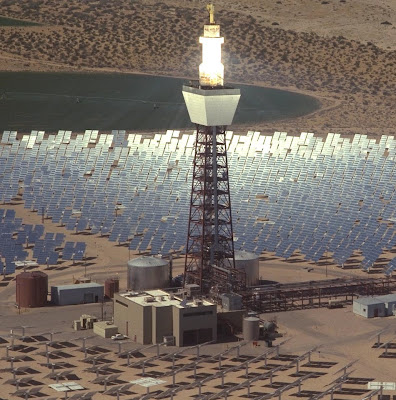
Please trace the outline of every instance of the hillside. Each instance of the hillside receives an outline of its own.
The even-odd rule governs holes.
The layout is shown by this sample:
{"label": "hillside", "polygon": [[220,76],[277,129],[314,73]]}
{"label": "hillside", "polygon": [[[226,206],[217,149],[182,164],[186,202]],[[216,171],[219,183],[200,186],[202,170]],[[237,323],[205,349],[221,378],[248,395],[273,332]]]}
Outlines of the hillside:
{"label": "hillside", "polygon": [[[356,0],[327,1],[295,0],[273,2],[247,0],[236,3],[218,1],[216,19],[221,25],[225,41],[223,52],[227,80],[290,89],[317,96],[322,102],[323,109],[311,116],[280,122],[276,126],[264,124],[254,127],[261,130],[286,130],[290,131],[311,130],[321,133],[327,132],[389,134],[396,122],[396,53],[395,46],[396,26],[392,2],[383,0],[381,7],[373,8],[367,0],[354,7]],[[178,6],[171,0],[159,3],[141,0],[93,1],[78,1],[32,0],[15,3],[9,0],[0,0],[0,7],[3,16],[24,20],[39,22],[41,26],[0,26],[0,70],[75,70],[135,72],[196,78],[200,55],[198,36],[202,34],[202,26],[207,20],[204,1],[183,2]],[[354,22],[346,25],[345,17]]]}

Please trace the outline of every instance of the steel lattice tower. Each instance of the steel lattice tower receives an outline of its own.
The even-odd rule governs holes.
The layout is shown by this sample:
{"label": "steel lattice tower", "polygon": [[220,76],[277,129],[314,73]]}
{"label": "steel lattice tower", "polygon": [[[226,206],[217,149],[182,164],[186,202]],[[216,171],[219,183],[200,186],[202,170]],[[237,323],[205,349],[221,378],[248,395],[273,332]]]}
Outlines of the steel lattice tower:
{"label": "steel lattice tower", "polygon": [[224,74],[224,67],[221,61],[221,44],[225,41],[220,35],[220,26],[214,23],[214,9],[212,5],[208,5],[208,10],[210,14],[210,24],[204,26],[204,36],[199,38],[203,46],[202,53],[203,61],[199,68],[200,78],[196,85],[183,86],[183,94],[191,121],[196,124],[196,137],[189,218],[186,253],[184,283],[197,283],[205,293],[214,285],[221,291],[237,290],[245,286],[245,275],[235,268],[234,248],[226,141],[226,126],[232,122],[240,97],[240,90],[224,86],[223,78]]}

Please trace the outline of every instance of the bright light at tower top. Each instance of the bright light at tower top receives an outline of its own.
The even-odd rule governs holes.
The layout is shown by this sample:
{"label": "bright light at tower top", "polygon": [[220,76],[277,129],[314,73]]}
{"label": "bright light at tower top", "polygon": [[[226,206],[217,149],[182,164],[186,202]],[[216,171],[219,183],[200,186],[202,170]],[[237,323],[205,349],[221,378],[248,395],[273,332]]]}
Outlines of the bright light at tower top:
{"label": "bright light at tower top", "polygon": [[221,62],[221,44],[224,43],[224,38],[220,36],[220,25],[215,24],[214,13],[214,8],[213,4],[208,4],[207,9],[209,13],[209,24],[204,24],[204,35],[200,37],[200,42],[202,45],[202,62],[199,67],[199,81],[201,86],[220,87],[224,85],[224,66]]}

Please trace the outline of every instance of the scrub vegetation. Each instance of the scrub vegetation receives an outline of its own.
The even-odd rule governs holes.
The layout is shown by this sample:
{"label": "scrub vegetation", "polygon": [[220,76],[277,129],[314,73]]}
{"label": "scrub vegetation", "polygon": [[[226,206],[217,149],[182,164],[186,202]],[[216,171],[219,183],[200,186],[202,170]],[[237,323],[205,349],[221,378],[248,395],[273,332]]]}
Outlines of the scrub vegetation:
{"label": "scrub vegetation", "polygon": [[[224,36],[223,57],[226,69],[225,81],[257,84],[275,87],[292,89],[316,96],[322,100],[323,109],[313,115],[269,127],[270,130],[283,129],[291,131],[314,130],[320,134],[330,130],[345,133],[367,133],[372,134],[391,133],[391,127],[396,125],[396,51],[382,42],[377,45],[369,41],[359,41],[348,35],[344,36],[335,31],[328,33],[302,26],[288,28],[288,23],[304,16],[305,9],[292,0],[281,2],[257,2],[253,1],[218,3],[215,16]],[[11,18],[35,20],[44,26],[38,27],[0,27],[0,68],[4,70],[91,70],[133,72],[196,78],[201,55],[198,37],[203,31],[203,26],[208,20],[204,4],[198,1],[182,2],[167,0],[161,3],[141,0],[93,1],[28,0],[19,2],[0,0],[0,7],[4,15]],[[333,12],[341,12],[332,5],[305,0],[312,13],[311,26],[318,26],[315,18]],[[379,28],[394,36],[393,24],[387,20],[390,25],[378,23]],[[257,126],[261,131],[266,126]],[[269,13],[275,16],[269,20]],[[317,9],[323,13],[316,15]]]}

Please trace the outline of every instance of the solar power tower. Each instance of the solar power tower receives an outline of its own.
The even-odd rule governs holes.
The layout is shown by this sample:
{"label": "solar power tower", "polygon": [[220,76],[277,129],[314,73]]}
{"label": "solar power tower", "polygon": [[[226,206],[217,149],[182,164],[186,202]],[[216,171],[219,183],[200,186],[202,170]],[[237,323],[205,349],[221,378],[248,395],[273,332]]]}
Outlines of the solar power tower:
{"label": "solar power tower", "polygon": [[214,22],[214,6],[210,3],[207,7],[210,18],[209,24],[204,24],[204,34],[199,40],[202,45],[202,62],[199,67],[199,80],[183,86],[183,95],[191,121],[196,125],[196,137],[187,241],[185,265],[184,285],[192,283],[199,284],[202,293],[209,291],[213,286],[222,291],[236,290],[245,286],[245,277],[235,267],[231,204],[226,144],[226,126],[231,124],[240,98],[240,90],[224,85],[224,66],[221,61],[221,45],[225,40],[220,35],[220,26]]}

